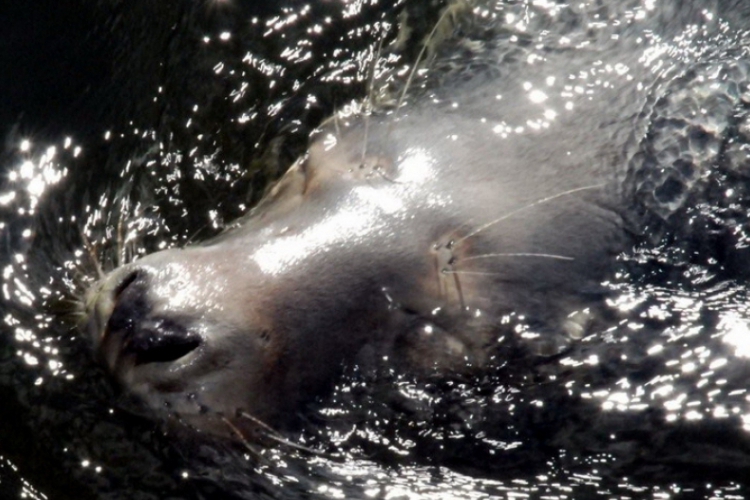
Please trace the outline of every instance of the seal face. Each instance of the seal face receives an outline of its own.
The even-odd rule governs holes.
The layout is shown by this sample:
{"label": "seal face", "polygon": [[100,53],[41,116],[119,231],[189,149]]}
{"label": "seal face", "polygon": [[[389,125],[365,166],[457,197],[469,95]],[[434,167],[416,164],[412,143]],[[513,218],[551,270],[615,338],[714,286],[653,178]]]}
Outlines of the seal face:
{"label": "seal face", "polygon": [[198,428],[225,429],[216,416],[231,420],[242,411],[261,421],[283,422],[303,402],[323,389],[343,363],[365,363],[368,358],[384,356],[413,370],[458,370],[487,363],[489,348],[501,334],[503,314],[518,312],[548,325],[557,324],[582,301],[580,291],[596,286],[624,241],[624,232],[607,187],[616,177],[612,170],[570,167],[570,155],[557,160],[556,168],[536,156],[529,140],[499,141],[492,131],[478,126],[472,117],[415,105],[396,118],[387,115],[363,117],[317,131],[307,154],[296,162],[250,215],[214,240],[198,246],[161,251],[117,269],[91,291],[88,329],[100,356],[125,388],[155,408],[167,408]]}

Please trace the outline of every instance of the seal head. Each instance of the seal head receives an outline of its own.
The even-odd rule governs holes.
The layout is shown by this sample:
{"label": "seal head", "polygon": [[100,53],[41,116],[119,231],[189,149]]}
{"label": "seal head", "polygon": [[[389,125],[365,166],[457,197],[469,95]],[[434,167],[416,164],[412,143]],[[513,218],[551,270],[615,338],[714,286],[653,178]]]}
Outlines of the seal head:
{"label": "seal head", "polygon": [[[90,291],[88,329],[100,356],[122,385],[153,408],[168,410],[198,428],[221,433],[226,419],[239,426],[238,411],[278,427],[291,419],[302,403],[323,391],[344,363],[366,364],[383,358],[418,372],[456,370],[486,365],[502,333],[508,313],[519,313],[552,332],[597,284],[611,264],[612,256],[622,248],[624,232],[607,187],[616,176],[582,150],[580,156],[550,157],[536,146],[537,138],[502,141],[471,117],[432,107],[413,107],[399,116],[369,116],[329,123],[314,135],[308,153],[296,162],[253,212],[215,239],[201,245],[159,252],[117,269]],[[550,134],[544,141],[566,141],[564,136]]]}

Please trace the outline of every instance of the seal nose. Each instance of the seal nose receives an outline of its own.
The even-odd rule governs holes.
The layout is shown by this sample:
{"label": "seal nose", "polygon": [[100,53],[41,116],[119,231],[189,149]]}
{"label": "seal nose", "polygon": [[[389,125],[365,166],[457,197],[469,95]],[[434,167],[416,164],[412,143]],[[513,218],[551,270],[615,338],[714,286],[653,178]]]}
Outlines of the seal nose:
{"label": "seal nose", "polygon": [[188,331],[176,321],[172,319],[152,316],[148,295],[148,273],[142,269],[135,269],[124,277],[120,283],[113,290],[114,307],[106,325],[106,335],[113,339],[119,339],[119,358],[126,357],[131,358],[136,366],[148,363],[176,361],[199,347],[201,343],[200,337]]}

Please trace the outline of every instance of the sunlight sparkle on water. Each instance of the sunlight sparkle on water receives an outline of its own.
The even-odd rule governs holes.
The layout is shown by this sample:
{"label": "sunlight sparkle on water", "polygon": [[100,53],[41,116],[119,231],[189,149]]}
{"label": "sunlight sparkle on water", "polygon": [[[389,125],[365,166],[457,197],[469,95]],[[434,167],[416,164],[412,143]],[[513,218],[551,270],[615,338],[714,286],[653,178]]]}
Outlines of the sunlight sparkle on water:
{"label": "sunlight sparkle on water", "polygon": [[536,89],[535,89],[530,92],[529,93],[529,99],[534,103],[540,103],[545,102],[548,98],[547,94],[540,90]]}
{"label": "sunlight sparkle on water", "polygon": [[722,314],[721,318],[718,325],[719,330],[725,332],[722,338],[723,342],[731,346],[735,349],[735,354],[737,357],[750,358],[750,325],[747,318],[741,316],[735,312],[731,311]]}
{"label": "sunlight sparkle on water", "polygon": [[[9,172],[7,177],[10,182],[22,184],[15,189],[0,193],[0,205],[6,206],[14,202],[23,203],[22,191],[26,191],[29,196],[27,200],[27,207],[23,207],[23,212],[33,214],[40,200],[50,186],[57,184],[64,178],[67,173],[66,169],[53,162],[57,154],[57,149],[53,146],[49,146],[46,151],[35,159],[25,159],[14,169]],[[22,142],[21,151],[28,151],[31,145],[27,140]]]}

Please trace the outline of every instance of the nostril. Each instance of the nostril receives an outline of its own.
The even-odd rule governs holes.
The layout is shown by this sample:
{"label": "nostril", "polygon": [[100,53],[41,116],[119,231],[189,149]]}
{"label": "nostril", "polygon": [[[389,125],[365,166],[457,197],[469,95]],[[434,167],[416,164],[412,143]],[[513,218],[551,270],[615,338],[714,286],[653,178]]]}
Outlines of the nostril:
{"label": "nostril", "polygon": [[123,346],[123,352],[134,356],[136,365],[158,362],[169,362],[178,360],[198,348],[202,344],[199,335],[192,334],[173,321],[162,319],[143,322],[136,332],[132,333]]}
{"label": "nostril", "polygon": [[113,293],[113,297],[116,301],[122,293],[132,284],[136,281],[141,273],[137,270],[134,270],[127,275],[126,275],[118,285],[114,288]]}
{"label": "nostril", "polygon": [[147,315],[149,308],[147,301],[147,285],[141,272],[135,270],[129,274],[116,286],[112,290],[112,298],[114,302],[114,307],[107,323],[107,330],[112,333],[118,332],[127,336],[132,334]]}

